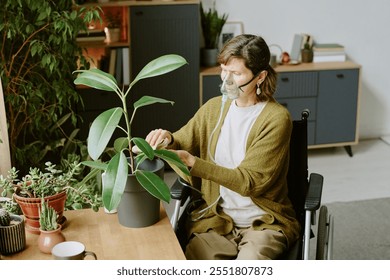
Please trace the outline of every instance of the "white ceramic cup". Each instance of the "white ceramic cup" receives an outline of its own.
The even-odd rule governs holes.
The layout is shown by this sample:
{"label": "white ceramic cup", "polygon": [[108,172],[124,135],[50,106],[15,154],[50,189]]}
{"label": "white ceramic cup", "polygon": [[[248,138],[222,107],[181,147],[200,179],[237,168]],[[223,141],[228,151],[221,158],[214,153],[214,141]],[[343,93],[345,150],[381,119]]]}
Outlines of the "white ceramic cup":
{"label": "white ceramic cup", "polygon": [[51,252],[54,259],[59,260],[83,260],[88,256],[92,256],[96,261],[97,259],[96,255],[95,253],[90,251],[86,251],[83,243],[76,241],[67,241],[56,244],[55,246],[54,246]]}

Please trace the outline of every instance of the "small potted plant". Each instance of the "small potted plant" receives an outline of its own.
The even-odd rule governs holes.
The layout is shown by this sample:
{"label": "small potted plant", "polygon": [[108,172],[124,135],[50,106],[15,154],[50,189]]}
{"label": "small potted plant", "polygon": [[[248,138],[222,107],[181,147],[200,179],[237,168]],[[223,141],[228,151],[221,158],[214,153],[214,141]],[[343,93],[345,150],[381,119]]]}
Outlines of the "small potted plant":
{"label": "small potted plant", "polygon": [[309,63],[313,61],[313,52],[312,45],[310,42],[310,36],[308,36],[303,48],[301,51],[301,61],[304,63]]}
{"label": "small potted plant", "polygon": [[9,170],[6,177],[0,176],[0,187],[4,191],[0,194],[5,197],[11,194],[13,199],[18,203],[24,215],[26,222],[26,229],[32,233],[39,234],[39,210],[42,197],[52,207],[57,211],[59,224],[63,224],[66,220],[63,214],[68,197],[73,200],[68,203],[73,209],[77,209],[88,206],[96,212],[101,205],[101,196],[88,187],[88,176],[79,181],[76,177],[80,176],[84,166],[77,161],[69,163],[62,171],[54,164],[50,162],[45,163],[46,167],[44,171],[37,168],[30,168],[29,173],[19,179],[19,171],[14,167]]}
{"label": "small potted plant", "polygon": [[[189,175],[189,170],[174,152],[162,149],[153,149],[144,139],[137,137],[132,137],[131,128],[137,110],[142,107],[156,103],[166,103],[174,105],[172,101],[149,96],[144,96],[134,103],[132,113],[128,108],[128,97],[132,88],[138,81],[170,72],[186,64],[186,60],[179,55],[169,54],[157,58],[148,63],[138,74],[126,90],[120,88],[113,76],[98,69],[78,70],[79,75],[74,82],[78,85],[83,85],[98,89],[113,92],[120,100],[123,107],[115,107],[101,113],[93,122],[90,128],[87,143],[89,155],[95,161],[85,161],[84,164],[104,171],[103,181],[103,204],[108,211],[118,209],[119,222],[124,226],[133,227],[142,227],[150,225],[159,220],[160,200],[170,202],[170,189],[163,180],[164,160],[175,166],[182,172]],[[115,141],[112,155],[108,163],[100,160],[114,132],[118,127],[123,133],[123,137],[119,137]],[[140,151],[137,156],[133,151],[134,144],[138,147]],[[119,123],[124,116],[124,126]],[[144,214],[145,222],[139,215]],[[127,215],[138,215],[136,218]],[[136,209],[137,205],[141,209]]]}
{"label": "small potted plant", "polygon": [[42,253],[51,253],[51,249],[57,244],[66,240],[61,230],[62,228],[61,224],[58,224],[57,221],[58,215],[55,209],[49,206],[49,204],[43,199],[41,199],[41,207],[39,213],[40,230],[40,234],[38,240],[38,247]]}
{"label": "small potted plant", "polygon": [[105,15],[106,29],[105,27],[106,35],[106,39],[108,43],[121,41],[120,40],[121,30],[121,26],[122,22],[120,13],[112,14],[114,13],[107,12]]}
{"label": "small potted plant", "polygon": [[204,9],[202,3],[200,3],[200,7],[201,23],[204,41],[204,48],[201,49],[201,56],[203,66],[214,66],[217,64],[218,44],[222,29],[227,20],[228,16],[227,14],[219,15],[215,8],[215,1],[211,10],[211,8],[207,11]]}
{"label": "small potted plant", "polygon": [[25,248],[26,242],[25,230],[23,217],[8,212],[6,209],[0,208],[0,253],[6,255],[16,253],[23,250]]}

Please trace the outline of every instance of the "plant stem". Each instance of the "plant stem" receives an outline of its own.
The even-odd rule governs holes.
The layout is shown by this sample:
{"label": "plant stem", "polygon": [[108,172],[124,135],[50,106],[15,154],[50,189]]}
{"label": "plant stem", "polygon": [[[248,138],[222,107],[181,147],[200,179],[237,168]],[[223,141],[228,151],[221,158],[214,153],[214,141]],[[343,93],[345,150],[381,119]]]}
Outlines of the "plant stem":
{"label": "plant stem", "polygon": [[135,173],[134,172],[134,161],[132,152],[131,135],[131,120],[129,120],[128,112],[127,107],[126,101],[126,97],[123,93],[123,91],[121,91],[121,99],[124,113],[126,126],[127,128],[127,136],[129,151],[131,174]]}

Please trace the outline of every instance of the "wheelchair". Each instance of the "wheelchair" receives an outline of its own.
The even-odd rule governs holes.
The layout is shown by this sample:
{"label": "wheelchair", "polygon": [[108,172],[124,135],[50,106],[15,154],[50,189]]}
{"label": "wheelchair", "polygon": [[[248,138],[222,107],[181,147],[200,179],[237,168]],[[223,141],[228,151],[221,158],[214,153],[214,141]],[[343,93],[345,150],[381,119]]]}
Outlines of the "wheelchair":
{"label": "wheelchair", "polygon": [[[293,120],[293,128],[290,141],[290,151],[289,168],[287,177],[289,197],[294,207],[298,220],[301,224],[301,232],[300,237],[297,241],[281,258],[287,260],[307,260],[311,258],[318,260],[330,260],[332,257],[334,222],[333,216],[329,213],[326,205],[321,205],[321,201],[323,182],[323,176],[316,173],[309,174],[308,167],[307,120],[311,111],[306,109],[301,112],[301,120]],[[171,223],[181,245],[184,250],[186,242],[180,234],[181,227],[186,217],[184,210],[189,204],[192,187],[185,181],[179,177],[171,187],[171,197],[174,204],[174,210],[171,219]],[[310,240],[316,237],[316,244],[314,252],[310,250]],[[314,225],[317,225],[317,235],[313,234],[315,230]],[[319,211],[318,220],[316,216]]]}

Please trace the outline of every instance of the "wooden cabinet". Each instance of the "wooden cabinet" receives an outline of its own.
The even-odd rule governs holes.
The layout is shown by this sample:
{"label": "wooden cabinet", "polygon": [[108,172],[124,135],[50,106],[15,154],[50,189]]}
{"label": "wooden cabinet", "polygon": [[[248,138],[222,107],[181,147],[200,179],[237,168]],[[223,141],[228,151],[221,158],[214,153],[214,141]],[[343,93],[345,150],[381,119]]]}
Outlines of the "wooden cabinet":
{"label": "wooden cabinet", "polygon": [[[141,108],[137,112],[132,127],[132,136],[145,137],[150,130],[157,128],[162,128],[174,131],[178,129],[192,117],[198,108],[199,84],[199,36],[200,32],[199,1],[116,1],[103,4],[103,8],[118,8],[125,9],[127,14],[123,17],[127,21],[122,25],[127,27],[125,41],[114,44],[91,46],[87,49],[91,51],[102,48],[106,49],[129,47],[130,73],[131,81],[148,62],[164,54],[179,54],[187,60],[188,64],[168,74],[140,81],[133,87],[128,98],[129,108],[133,109],[132,104],[142,96],[148,95],[175,101],[173,106],[166,104],[157,104]],[[118,104],[119,100],[110,92],[100,92],[93,89],[79,89],[85,104],[84,108],[79,108],[79,112],[84,121],[80,126],[80,134],[82,139],[86,138],[90,124],[98,114]]]}
{"label": "wooden cabinet", "polygon": [[[301,111],[304,109],[310,109],[310,116],[308,120],[308,138],[309,148],[315,148],[331,146],[346,146],[348,154],[353,155],[350,146],[358,143],[358,115],[359,93],[359,80],[360,66],[351,62],[331,62],[327,63],[305,63],[293,66],[279,66],[275,69],[278,73],[278,84],[275,96],[278,102],[285,106],[289,111],[293,119],[299,119]],[[200,97],[201,104],[210,98],[219,94],[219,86],[221,82],[219,75],[219,67],[201,70],[200,81],[201,88]]]}

